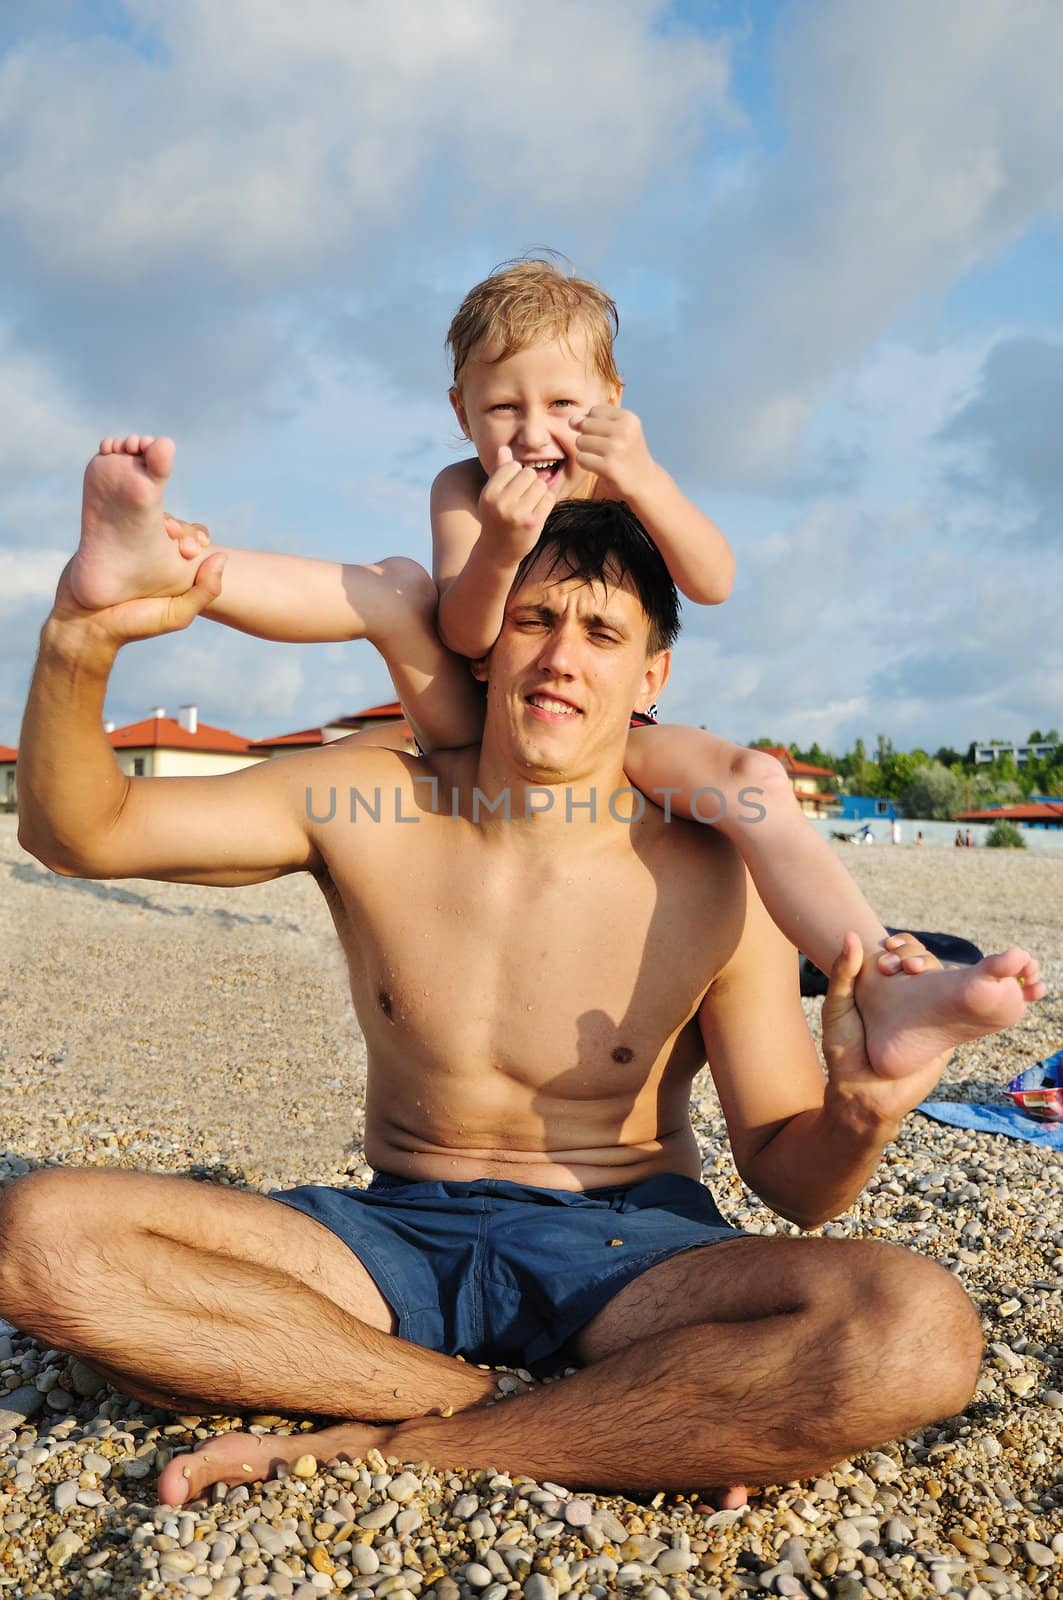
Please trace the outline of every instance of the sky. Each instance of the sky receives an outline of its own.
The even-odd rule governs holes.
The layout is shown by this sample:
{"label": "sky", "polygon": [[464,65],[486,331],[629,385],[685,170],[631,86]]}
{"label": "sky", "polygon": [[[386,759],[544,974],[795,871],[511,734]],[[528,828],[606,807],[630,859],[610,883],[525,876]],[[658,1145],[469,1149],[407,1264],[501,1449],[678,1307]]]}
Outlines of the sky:
{"label": "sky", "polygon": [[[179,445],[169,509],[206,522],[219,542],[355,561],[408,553],[429,564],[428,492],[437,471],[466,453],[446,399],[445,329],[464,292],[502,260],[549,245],[613,294],[622,314],[617,359],[654,456],[731,538],[739,566],[734,596],[720,608],[688,606],[662,714],[744,742],[759,737],[845,749],[856,737],[927,749],[1063,726],[1063,260],[1062,9],[1055,0],[894,0],[882,7],[837,0],[507,0],[303,0],[6,0],[0,23],[0,740],[15,744],[39,628],[77,536],[81,470],[104,433],[169,433]],[[313,725],[393,697],[385,667],[367,643],[289,647],[199,621],[187,633],[127,648],[111,682],[106,714],[120,724],[193,701],[202,720],[256,738]]]}

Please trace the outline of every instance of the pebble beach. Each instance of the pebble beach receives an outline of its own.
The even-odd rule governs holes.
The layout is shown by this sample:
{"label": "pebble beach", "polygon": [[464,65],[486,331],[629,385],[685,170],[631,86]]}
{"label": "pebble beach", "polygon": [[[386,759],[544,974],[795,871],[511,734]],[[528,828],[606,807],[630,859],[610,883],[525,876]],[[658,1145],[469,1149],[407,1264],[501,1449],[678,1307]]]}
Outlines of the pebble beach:
{"label": "pebble beach", "polygon": [[[656,1600],[771,1594],[833,1600],[896,1596],[1013,1597],[1063,1595],[1063,1159],[1036,1145],[945,1126],[913,1113],[858,1203],[824,1233],[891,1240],[923,1251],[956,1274],[982,1312],[987,1352],[976,1396],[963,1414],[843,1463],[819,1479],[758,1490],[743,1511],[716,1511],[692,1492],[627,1498],[495,1471],[451,1472],[377,1456],[329,1470],[307,1459],[268,1484],[216,1489],[180,1512],[155,1503],[154,1476],[167,1459],[220,1431],[309,1429],[308,1418],[171,1415],[123,1398],[82,1365],[0,1323],[0,1590],[17,1597],[205,1596],[215,1600],[309,1600],[340,1593],[362,1600],[556,1600],[565,1594]],[[265,1192],[299,1183],[363,1184],[371,1176],[362,1156],[365,1058],[328,912],[312,881],[298,876],[238,891],[140,882],[94,883],[54,877],[18,847],[14,818],[0,815],[0,1061],[0,1182],[56,1164],[159,1170]],[[1006,1080],[1063,1045],[1063,853],[886,847],[839,852],[887,924],[957,933],[991,951],[1019,941],[1040,959],[1049,994],[1011,1033],[958,1051],[936,1097],[996,1101]],[[796,1233],[745,1190],[734,1168],[708,1071],[696,1079],[693,1110],[705,1177],[729,1221],[760,1233]],[[819,1001],[804,1002],[817,1030]],[[500,1394],[517,1385],[500,1372]]]}

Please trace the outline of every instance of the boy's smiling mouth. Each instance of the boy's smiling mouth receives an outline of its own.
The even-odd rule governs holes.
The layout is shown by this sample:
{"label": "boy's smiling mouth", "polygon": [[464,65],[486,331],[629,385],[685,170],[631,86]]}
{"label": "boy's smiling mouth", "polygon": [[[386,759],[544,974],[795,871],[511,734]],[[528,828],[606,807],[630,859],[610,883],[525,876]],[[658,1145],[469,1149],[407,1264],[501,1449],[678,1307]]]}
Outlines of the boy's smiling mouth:
{"label": "boy's smiling mouth", "polygon": [[531,468],[543,479],[547,482],[548,486],[553,484],[563,471],[566,464],[566,457],[543,460],[526,460],[521,463],[522,466]]}

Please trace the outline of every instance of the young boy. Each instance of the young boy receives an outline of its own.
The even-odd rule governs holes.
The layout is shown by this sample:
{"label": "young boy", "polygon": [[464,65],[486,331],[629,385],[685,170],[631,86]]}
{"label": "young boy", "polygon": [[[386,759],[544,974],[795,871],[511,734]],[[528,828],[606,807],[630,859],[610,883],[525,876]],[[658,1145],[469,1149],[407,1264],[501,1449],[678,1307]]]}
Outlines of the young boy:
{"label": "young boy", "polygon": [[[257,636],[299,642],[369,638],[383,654],[409,721],[424,749],[456,747],[478,739],[483,707],[462,657],[476,659],[488,653],[500,631],[506,599],[520,560],[534,547],[552,506],[561,498],[594,496],[626,500],[658,548],[679,590],[697,603],[718,604],[730,593],[734,562],[725,538],[652,458],[636,414],[621,408],[622,384],[613,358],[616,308],[601,290],[539,259],[501,267],[466,296],[447,334],[455,372],[450,403],[477,455],[440,472],[431,497],[434,583],[416,563],[400,557],[361,567],[232,549],[225,552],[224,589],[206,614]],[[905,1071],[906,1035],[930,1036],[943,1050],[985,1031],[987,1011],[1005,1027],[1024,1008],[1023,981],[1036,978],[1018,964],[925,974],[916,983],[891,975],[922,973],[925,959],[893,953],[885,931],[827,843],[806,823],[779,762],[699,729],[655,726],[649,707],[634,716],[625,765],[633,786],[684,816],[713,822],[737,847],[769,912],[788,939],[826,971],[853,929],[867,952],[858,992],[871,1062],[883,1076]],[[147,477],[169,474],[156,440],[105,440],[87,475],[85,520],[70,580],[80,603],[94,609],[134,595],[171,593],[204,554],[206,532],[170,520],[168,541],[107,512],[109,494],[136,457]]]}

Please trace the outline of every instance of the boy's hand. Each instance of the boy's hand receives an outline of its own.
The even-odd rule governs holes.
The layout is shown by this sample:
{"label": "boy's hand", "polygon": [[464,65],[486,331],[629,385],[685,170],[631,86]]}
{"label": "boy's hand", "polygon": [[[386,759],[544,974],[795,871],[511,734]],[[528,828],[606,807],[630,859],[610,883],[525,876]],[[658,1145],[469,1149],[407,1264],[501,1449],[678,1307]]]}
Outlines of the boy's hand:
{"label": "boy's hand", "polygon": [[601,404],[593,407],[581,418],[571,423],[577,434],[576,461],[583,470],[598,476],[604,491],[603,497],[624,500],[636,499],[640,489],[657,468],[645,440],[640,420],[635,413],[612,405]]}
{"label": "boy's hand", "polygon": [[535,546],[547,518],[555,503],[555,497],[534,469],[516,463],[509,447],[501,446],[496,465],[479,497],[479,512],[482,532],[489,542],[492,550],[502,561],[517,563]]}

